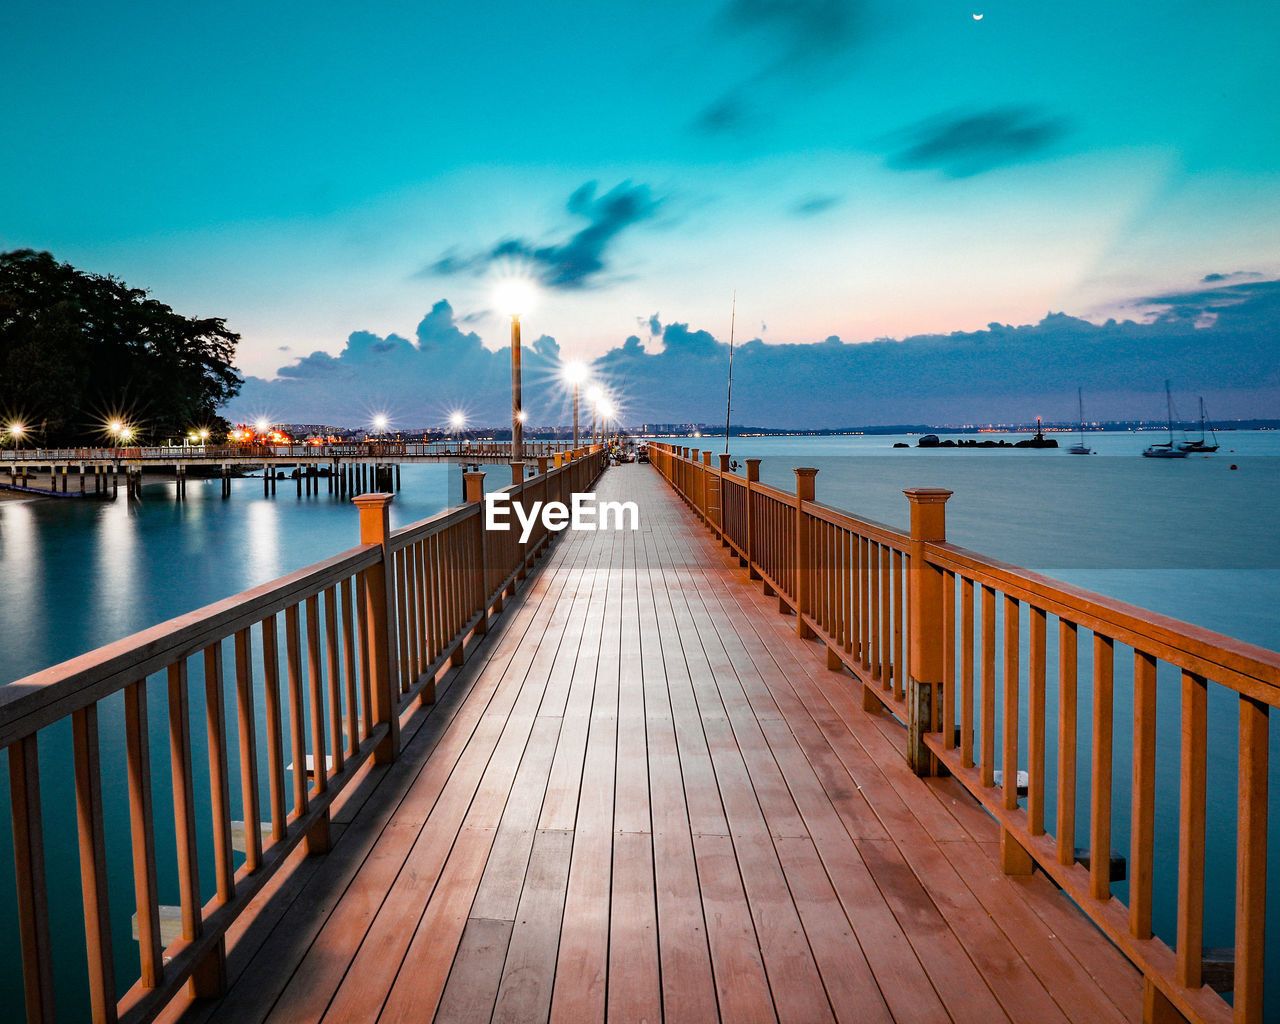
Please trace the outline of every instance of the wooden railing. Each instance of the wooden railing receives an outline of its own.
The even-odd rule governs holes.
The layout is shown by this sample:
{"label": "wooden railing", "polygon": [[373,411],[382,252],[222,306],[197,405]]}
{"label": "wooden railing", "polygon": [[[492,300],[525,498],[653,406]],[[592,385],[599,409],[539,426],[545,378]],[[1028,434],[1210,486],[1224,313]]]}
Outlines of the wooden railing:
{"label": "wooden railing", "polygon": [[[55,944],[51,938],[50,885],[65,892],[68,880],[46,876],[46,852],[78,843],[89,1003],[94,1021],[150,1021],[185,984],[193,995],[214,994],[224,988],[226,930],[300,842],[313,854],[327,851],[332,801],[367,762],[390,762],[398,755],[400,718],[415,700],[433,701],[435,676],[448,664],[461,664],[466,650],[551,539],[542,529],[521,546],[517,534],[485,531],[482,517],[483,473],[468,473],[466,504],[393,532],[389,528],[389,493],[359,496],[361,545],[325,561],[0,688],[0,744],[7,748],[23,976],[28,1021],[54,1021]],[[74,784],[75,837],[48,832],[42,812],[41,736],[55,749],[65,721],[70,719]],[[117,973],[123,917],[109,899],[108,848],[114,836],[129,850],[139,963],[136,981],[118,998]],[[513,498],[569,501],[572,492],[588,490],[606,464],[598,448],[505,490]],[[162,942],[162,911],[180,918],[180,935]],[[153,748],[167,744],[168,773],[152,765]],[[112,799],[121,786],[104,786],[104,778],[127,780],[127,799]],[[193,705],[202,705],[204,730],[191,732]],[[173,850],[173,865],[159,864],[158,849]],[[172,831],[165,822],[159,804],[172,804]],[[161,892],[177,893],[178,907],[165,907]]]}
{"label": "wooden railing", "polygon": [[[1000,824],[1002,868],[1012,875],[1042,869],[1140,969],[1144,978],[1144,1020],[1262,1021],[1267,961],[1264,937],[1268,835],[1269,712],[1280,703],[1280,655],[966,550],[945,542],[945,490],[908,489],[911,530],[906,533],[815,502],[815,469],[797,469],[794,495],[759,483],[759,459],[746,459],[746,477],[729,472],[725,455],[713,469],[710,454],[651,442],[650,461],[785,609],[796,614],[798,633],[824,642],[830,668],[848,670],[862,685],[864,709],[887,707],[906,724],[906,758],[921,776],[951,772]],[[1234,943],[1225,949],[1206,950],[1206,881],[1234,874]],[[1177,822],[1156,837],[1157,770],[1163,780],[1178,779]],[[1238,747],[1209,733],[1210,709],[1237,719]],[[1157,693],[1180,707],[1179,729],[1157,732]],[[1208,804],[1210,761],[1232,788]],[[1132,739],[1116,736],[1115,723],[1131,705]],[[1112,823],[1128,809],[1128,837],[1115,841]],[[1117,757],[1132,768],[1128,784],[1113,783]],[[1090,737],[1088,763],[1077,763],[1079,742]],[[1177,865],[1157,872],[1156,849]],[[1081,702],[1079,676],[1089,677],[1090,694]],[[1152,927],[1157,912],[1166,925],[1161,936]],[[1132,665],[1131,684],[1115,667]]]}

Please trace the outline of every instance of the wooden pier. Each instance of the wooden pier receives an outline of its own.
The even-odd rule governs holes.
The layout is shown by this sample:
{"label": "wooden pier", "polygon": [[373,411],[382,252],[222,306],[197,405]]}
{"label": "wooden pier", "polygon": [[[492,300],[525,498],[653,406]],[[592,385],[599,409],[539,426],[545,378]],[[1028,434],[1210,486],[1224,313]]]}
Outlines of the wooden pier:
{"label": "wooden pier", "polygon": [[[1280,691],[1280,656],[1065,587],[945,544],[945,491],[916,490],[910,534],[816,504],[813,471],[797,471],[798,494],[759,485],[756,459],[744,478],[710,466],[710,453],[655,449],[655,467],[617,466],[598,482],[599,498],[638,503],[641,529],[536,534],[527,545],[481,529],[478,473],[469,480],[468,505],[390,534],[384,497],[361,497],[362,546],[326,563],[18,683],[21,692],[0,695],[0,741],[9,746],[29,1020],[53,1019],[35,750],[37,730],[65,715],[74,717],[87,937],[95,1019],[199,1021],[956,1021],[1261,1021],[1264,989],[1267,713]],[[170,766],[187,797],[175,802],[183,936],[161,953],[147,745],[130,740],[128,769],[140,943],[141,979],[118,1000],[109,982],[113,952],[104,891],[95,702],[125,687],[131,735],[147,733],[141,680],[157,671],[168,676]],[[1127,908],[1112,891],[1111,797],[1110,641],[1182,667],[1186,696],[1175,943],[1152,934],[1150,717],[1137,716]],[[1236,941],[1223,1000],[1204,971],[1205,747],[1203,689],[1228,685],[1241,695]],[[1092,763],[1045,765],[1045,605],[1066,631],[1087,627],[1104,652],[1093,665]],[[203,661],[216,859],[202,866],[196,851],[185,665]],[[507,489],[543,499],[589,487],[603,465],[597,452]],[[1087,847],[1077,848],[1072,784],[1046,822],[1045,785],[1063,773],[1092,777]],[[1031,657],[1020,664],[1016,614],[1006,618],[997,686],[996,586],[1006,615],[1022,599],[1031,608]],[[1154,714],[1154,666],[1135,658],[1135,703]],[[223,645],[234,643],[235,700],[221,690]],[[231,851],[233,807],[266,830],[240,828],[243,856]],[[1078,715],[1073,700],[1055,725],[1074,741]],[[1017,686],[1026,675],[1031,719],[1020,724]],[[326,767],[310,776],[285,765],[290,758]],[[227,781],[238,749],[242,798]],[[1075,677],[1062,668],[1058,685],[1074,695]],[[1064,639],[1059,664],[1076,664]]]}

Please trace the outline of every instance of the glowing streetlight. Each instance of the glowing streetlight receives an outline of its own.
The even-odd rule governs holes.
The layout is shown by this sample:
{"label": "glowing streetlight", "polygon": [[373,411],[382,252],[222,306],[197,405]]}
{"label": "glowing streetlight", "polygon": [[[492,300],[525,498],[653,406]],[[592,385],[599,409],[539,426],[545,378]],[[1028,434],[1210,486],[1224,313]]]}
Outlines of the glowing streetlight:
{"label": "glowing streetlight", "polygon": [[524,278],[508,278],[497,285],[494,296],[498,309],[511,318],[512,407],[512,435],[511,458],[512,462],[522,461],[522,427],[521,356],[520,352],[521,332],[520,316],[532,307],[535,295],[532,282]]}
{"label": "glowing streetlight", "polygon": [[565,380],[573,385],[573,448],[577,448],[579,444],[579,386],[587,377],[587,367],[582,362],[571,362],[565,366],[563,372]]}
{"label": "glowing streetlight", "polygon": [[25,425],[20,422],[14,422],[8,423],[7,431],[13,440],[15,447],[20,443],[26,432]]}
{"label": "glowing streetlight", "polygon": [[199,437],[202,444],[206,444],[210,436],[210,430],[207,428],[201,428],[199,431]]}
{"label": "glowing streetlight", "polygon": [[378,433],[382,433],[387,430],[389,421],[386,415],[378,414],[373,417],[372,424],[375,429]]}
{"label": "glowing streetlight", "polygon": [[613,404],[606,399],[602,399],[599,403],[598,407],[601,418],[601,427],[602,441],[607,437],[608,424],[616,410]]}
{"label": "glowing streetlight", "polygon": [[257,420],[255,427],[258,434],[266,434],[269,430],[271,425],[265,418]]}
{"label": "glowing streetlight", "polygon": [[464,429],[466,425],[466,415],[460,411],[455,411],[450,414],[449,419],[450,428],[454,431],[460,431]]}

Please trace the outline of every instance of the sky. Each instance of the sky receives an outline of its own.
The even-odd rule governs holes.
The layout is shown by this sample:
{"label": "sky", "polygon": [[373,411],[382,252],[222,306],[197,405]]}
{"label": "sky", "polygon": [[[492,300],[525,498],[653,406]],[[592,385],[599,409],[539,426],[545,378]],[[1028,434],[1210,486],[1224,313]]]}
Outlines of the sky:
{"label": "sky", "polygon": [[[812,426],[1024,415],[1032,407],[1067,419],[1081,385],[1100,417],[1156,417],[1167,376],[1185,396],[1203,392],[1221,416],[1280,415],[1274,283],[1280,276],[1280,76],[1273,71],[1280,7],[1264,2],[1027,4],[852,0],[454,4],[95,5],[57,1],[8,9],[0,39],[0,249],[41,248],[85,270],[116,275],[190,315],[223,317],[242,336],[237,361],[248,380],[229,416],[357,424],[381,411],[403,426],[436,425],[454,408],[500,422],[508,321],[495,309],[494,286],[514,273],[537,281],[536,301],[524,314],[531,417],[557,415],[565,396],[551,384],[558,361],[585,360],[633,416],[681,422],[722,404],[730,322],[742,353],[739,421]],[[1246,374],[1221,352],[1256,360]]]}

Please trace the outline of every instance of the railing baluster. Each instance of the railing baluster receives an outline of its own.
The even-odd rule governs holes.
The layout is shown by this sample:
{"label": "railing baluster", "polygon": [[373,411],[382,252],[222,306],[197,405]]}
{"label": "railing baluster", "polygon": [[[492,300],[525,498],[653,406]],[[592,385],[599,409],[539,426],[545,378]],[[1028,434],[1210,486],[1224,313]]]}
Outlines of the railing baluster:
{"label": "railing baluster", "polygon": [[168,699],[171,772],[183,939],[191,942],[201,934],[201,905],[198,875],[199,871],[194,809],[187,675],[186,661],[182,660],[168,667]]}
{"label": "railing baluster", "polygon": [[261,622],[264,663],[264,708],[267,733],[268,777],[273,842],[285,839],[287,825],[284,790],[284,765],[280,692],[277,621],[274,614]]}
{"label": "railing baluster", "polygon": [[290,752],[292,760],[293,810],[296,815],[305,814],[309,808],[306,763],[306,752],[302,682],[301,647],[298,604],[291,604],[285,610],[286,652],[286,668],[288,691],[288,712],[290,731]]}
{"label": "railing baluster", "polygon": [[1269,705],[1242,694],[1239,698],[1239,742],[1235,960],[1234,971],[1234,1019],[1237,1024],[1260,1024],[1263,1018],[1266,965],[1265,931],[1267,858]]}
{"label": "railing baluster", "polygon": [[257,751],[250,636],[248,629],[236,631],[234,643],[236,675],[237,714],[241,777],[242,814],[244,819],[246,868],[251,873],[257,871],[261,863],[261,837]]}
{"label": "railing baluster", "polygon": [[1111,899],[1110,880],[1112,780],[1113,688],[1114,641],[1095,632],[1093,646],[1093,675],[1091,803],[1090,892],[1094,899],[1104,901]]}
{"label": "railing baluster", "polygon": [[982,588],[981,609],[981,681],[979,697],[980,709],[981,753],[980,762],[982,785],[988,787],[994,786],[995,730],[995,590],[984,584]]}
{"label": "railing baluster", "polygon": [[1028,829],[1032,836],[1044,835],[1046,680],[1046,612],[1033,606],[1029,610],[1030,632],[1028,750],[1028,770],[1029,782],[1027,807]]}
{"label": "railing baluster", "polygon": [[117,1019],[106,863],[105,836],[103,818],[97,704],[90,704],[72,714],[77,820],[87,959],[92,1017],[95,1022],[113,1022]]}
{"label": "railing baluster", "polygon": [[878,544],[878,548],[880,596],[880,627],[879,647],[882,690],[890,691],[894,685],[895,669],[893,662],[893,600],[892,553],[888,545]]}
{"label": "railing baluster", "polygon": [[305,604],[308,689],[307,695],[310,717],[314,788],[317,795],[326,792],[328,787],[327,746],[325,736],[324,685],[319,631],[320,617],[318,596],[307,597]]}
{"label": "railing baluster", "polygon": [[373,668],[367,597],[369,585],[367,573],[362,570],[357,576],[355,599],[358,603],[356,614],[356,620],[358,627],[362,736],[368,736],[372,731],[372,690]]}
{"label": "railing baluster", "polygon": [[393,553],[392,566],[388,566],[388,572],[394,572],[395,608],[390,610],[395,620],[399,646],[399,667],[398,692],[401,696],[409,691],[412,680],[412,664],[409,635],[409,621],[407,611],[407,594],[406,553],[403,548]]}
{"label": "railing baluster", "polygon": [[1057,821],[1056,828],[1057,860],[1064,865],[1075,864],[1076,777],[1077,747],[1078,628],[1074,623],[1060,618],[1058,650],[1058,737]]}
{"label": "railing baluster", "polygon": [[1178,983],[1189,988],[1199,988],[1202,983],[1207,785],[1207,684],[1205,678],[1183,671],[1181,679],[1182,691],[1179,831],[1179,865],[1177,901],[1176,976]]}
{"label": "railing baluster", "polygon": [[364,738],[360,728],[357,663],[357,641],[352,612],[353,589],[351,577],[345,577],[340,583],[341,627],[342,651],[345,668],[344,678],[346,693],[346,725],[347,733],[346,744],[347,756],[354,759],[357,755],[360,742]]}
{"label": "railing baluster", "polygon": [[904,657],[904,578],[903,553],[886,547],[892,563],[893,641],[893,652],[892,677],[894,698],[898,701],[903,701],[905,694],[906,665]]}
{"label": "railing baluster", "polygon": [[1003,616],[1004,641],[1003,664],[1002,776],[1003,804],[1007,811],[1018,808],[1019,702],[1019,646],[1020,606],[1017,600],[1005,594]]}
{"label": "railing baluster", "polygon": [[326,686],[329,716],[330,746],[332,750],[333,774],[342,773],[346,761],[342,731],[343,727],[342,698],[342,662],[339,649],[338,624],[337,610],[335,606],[337,595],[336,587],[330,586],[323,593],[323,606],[325,645]]}
{"label": "railing baluster", "polygon": [[954,749],[956,745],[956,660],[955,656],[956,636],[956,578],[954,572],[943,571],[943,657],[942,710],[943,745],[946,750]]}
{"label": "railing baluster", "polygon": [[1137,939],[1148,939],[1152,933],[1152,873],[1154,838],[1157,698],[1156,685],[1156,662],[1154,657],[1143,652],[1134,650],[1134,733],[1132,810],[1130,849],[1130,883],[1129,906],[1130,931]]}
{"label": "railing baluster", "polygon": [[234,873],[230,835],[230,823],[229,776],[223,696],[222,650],[220,641],[205,648],[204,657],[206,718],[216,883],[218,899],[225,904],[234,894]]}
{"label": "railing baluster", "polygon": [[140,981],[145,988],[155,988],[163,976],[163,962],[160,942],[154,824],[152,801],[149,735],[145,679],[125,686],[126,766],[129,798],[133,871],[140,961]]}
{"label": "railing baluster", "polygon": [[975,671],[974,657],[975,641],[975,584],[971,579],[961,577],[961,696],[960,719],[962,764],[966,767],[974,767],[974,705]]}
{"label": "railing baluster", "polygon": [[16,898],[21,945],[25,997],[28,1022],[55,1022],[56,1018],[44,852],[40,789],[37,735],[33,733],[11,744],[8,749],[10,792],[16,875]]}

